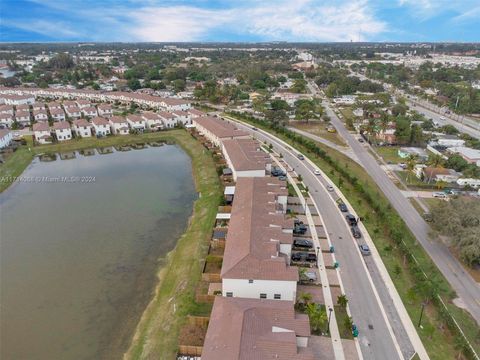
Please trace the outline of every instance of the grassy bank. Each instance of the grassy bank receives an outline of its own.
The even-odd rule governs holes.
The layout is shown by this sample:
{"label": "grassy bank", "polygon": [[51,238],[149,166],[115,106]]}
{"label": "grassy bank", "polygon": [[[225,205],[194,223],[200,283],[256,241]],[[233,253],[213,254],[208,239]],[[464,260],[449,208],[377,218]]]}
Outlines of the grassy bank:
{"label": "grassy bank", "polygon": [[14,180],[14,178],[20,176],[32,160],[34,156],[34,152],[29,150],[28,146],[22,146],[16,151],[13,154],[9,154],[6,159],[5,163],[0,165],[0,193],[9,187]]}
{"label": "grassy bank", "polygon": [[200,195],[199,199],[195,202],[193,213],[186,231],[178,241],[174,250],[168,254],[158,274],[159,282],[152,300],[143,315],[130,348],[124,357],[128,359],[174,359],[177,349],[177,343],[179,330],[187,314],[208,315],[211,305],[200,305],[195,302],[194,289],[201,277],[203,260],[208,250],[208,244],[211,234],[221,193],[221,188],[213,160],[209,152],[198,142],[183,131],[174,137],[176,141],[191,156],[196,188]]}
{"label": "grassy bank", "polygon": [[[428,300],[422,322],[423,328],[419,328],[418,332],[430,357],[438,360],[458,358],[459,353],[465,350],[465,344],[454,330],[448,316],[434,300],[432,295],[439,294],[466,334],[475,349],[480,350],[480,339],[478,326],[468,313],[457,307],[452,303],[454,292],[428,255],[418,243],[405,224],[391,206],[383,193],[363,168],[344,155],[320,144],[307,140],[298,141],[299,135],[287,136],[284,131],[270,128],[264,124],[240,117],[241,120],[251,122],[257,126],[274,133],[306,155],[320,167],[340,188],[362,218],[376,246],[414,324],[418,323],[422,302]],[[430,280],[422,280],[422,275],[418,270],[418,266],[426,273]],[[416,266],[412,260],[412,254],[420,265]],[[320,151],[311,151],[316,146]],[[349,179],[344,175],[349,174]],[[407,256],[406,251],[411,255]]]}

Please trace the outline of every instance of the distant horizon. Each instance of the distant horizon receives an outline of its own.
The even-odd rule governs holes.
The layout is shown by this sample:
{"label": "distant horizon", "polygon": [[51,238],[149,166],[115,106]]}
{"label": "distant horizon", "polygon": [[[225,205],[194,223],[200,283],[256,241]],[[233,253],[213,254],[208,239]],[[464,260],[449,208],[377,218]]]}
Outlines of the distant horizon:
{"label": "distant horizon", "polygon": [[480,3],[476,0],[393,0],[389,1],[375,0],[301,0],[293,2],[286,0],[245,0],[239,3],[226,0],[120,0],[3,0],[0,30],[0,42],[5,43],[109,42],[180,42],[251,43],[284,41],[298,43],[374,42],[431,43],[475,43],[480,41],[480,28],[477,23],[480,16]]}
{"label": "distant horizon", "polygon": [[252,45],[257,44],[262,45],[273,44],[271,45],[280,44],[304,44],[308,45],[323,44],[467,44],[480,45],[480,41],[362,41],[358,42],[342,41],[279,41],[209,41],[147,41],[83,41],[79,40],[77,41],[0,41],[0,45],[7,44],[89,44],[156,44],[160,45],[173,44],[171,45],[180,44],[243,44]]}

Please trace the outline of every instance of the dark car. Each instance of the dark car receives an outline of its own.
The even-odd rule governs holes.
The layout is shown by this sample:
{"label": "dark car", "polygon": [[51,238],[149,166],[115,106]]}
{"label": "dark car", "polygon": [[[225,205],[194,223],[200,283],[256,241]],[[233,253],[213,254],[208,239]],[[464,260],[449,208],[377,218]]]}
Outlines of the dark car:
{"label": "dark car", "polygon": [[297,154],[297,158],[300,160],[304,160],[304,156],[301,154]]}
{"label": "dark car", "polygon": [[278,180],[282,181],[286,181],[287,179],[287,177],[282,175],[280,176],[278,176]]}
{"label": "dark car", "polygon": [[356,226],[351,226],[351,231],[354,238],[361,238],[361,236],[362,236],[360,231],[358,227]]}
{"label": "dark car", "polygon": [[304,239],[295,239],[293,243],[293,246],[299,248],[303,248],[308,249],[313,248],[313,244],[312,241]]}
{"label": "dark car", "polygon": [[300,252],[296,252],[298,253],[293,253],[291,256],[291,260],[297,262],[316,262],[317,260],[316,254],[312,253]]}
{"label": "dark car", "polygon": [[347,206],[343,203],[339,203],[341,204],[338,204],[338,206],[341,212],[347,212],[348,210]]}
{"label": "dark car", "polygon": [[347,214],[345,217],[350,226],[354,226],[357,225],[357,220],[354,215],[351,214]]}

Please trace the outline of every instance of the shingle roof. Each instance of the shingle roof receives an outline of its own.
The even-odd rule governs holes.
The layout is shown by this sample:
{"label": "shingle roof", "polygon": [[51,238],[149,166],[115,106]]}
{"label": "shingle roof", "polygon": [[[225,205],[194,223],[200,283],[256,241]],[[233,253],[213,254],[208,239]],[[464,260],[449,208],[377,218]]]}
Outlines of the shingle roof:
{"label": "shingle roof", "polygon": [[260,144],[258,141],[251,139],[234,139],[232,140],[226,140],[222,141],[224,149],[232,163],[233,166],[236,171],[259,170],[264,170],[270,158],[265,152],[260,149]]}
{"label": "shingle roof", "polygon": [[49,126],[47,122],[38,122],[40,123],[35,123],[33,126],[33,131],[50,131],[50,130]]}
{"label": "shingle roof", "polygon": [[109,121],[102,117],[94,117],[91,121],[93,124],[98,126],[105,125],[109,125]]}
{"label": "shingle roof", "polygon": [[234,125],[226,121],[219,118],[210,117],[209,115],[205,117],[199,117],[194,119],[194,121],[219,138],[230,138],[248,136],[248,133],[242,130],[237,129]]}
{"label": "shingle roof", "polygon": [[70,129],[70,125],[69,123],[65,121],[60,121],[62,122],[56,122],[53,124],[53,128],[56,130],[59,130]]}
{"label": "shingle roof", "polygon": [[313,360],[314,356],[311,348],[297,346],[296,336],[309,337],[311,332],[307,315],[295,313],[293,302],[289,301],[220,297],[216,297],[212,311],[202,353],[202,360],[263,360],[267,359],[288,360]]}

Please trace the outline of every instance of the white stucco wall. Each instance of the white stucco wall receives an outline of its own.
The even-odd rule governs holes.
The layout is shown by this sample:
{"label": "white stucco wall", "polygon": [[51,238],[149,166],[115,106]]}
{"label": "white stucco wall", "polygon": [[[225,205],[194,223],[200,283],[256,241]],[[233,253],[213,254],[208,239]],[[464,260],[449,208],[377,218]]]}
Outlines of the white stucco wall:
{"label": "white stucco wall", "polygon": [[253,283],[249,283],[249,279],[224,279],[222,281],[222,295],[226,297],[228,292],[232,292],[234,297],[238,297],[259,299],[261,293],[267,294],[267,299],[274,299],[274,294],[280,294],[281,296],[280,300],[286,300],[295,301],[297,283],[294,281],[259,280],[253,279]]}

